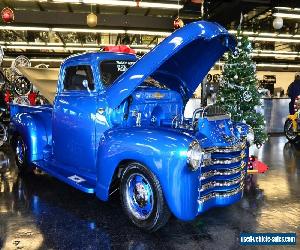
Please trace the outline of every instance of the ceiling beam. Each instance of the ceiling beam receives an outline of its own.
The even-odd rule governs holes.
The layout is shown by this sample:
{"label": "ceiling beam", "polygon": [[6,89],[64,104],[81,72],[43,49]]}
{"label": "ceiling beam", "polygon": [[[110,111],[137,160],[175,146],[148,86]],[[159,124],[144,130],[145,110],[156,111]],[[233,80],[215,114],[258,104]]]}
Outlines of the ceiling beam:
{"label": "ceiling beam", "polygon": [[[86,13],[70,13],[48,12],[46,16],[45,13],[32,11],[16,10],[15,13],[15,20],[14,25],[18,25],[43,26],[51,27],[56,26],[75,27],[80,28],[78,27],[86,28]],[[121,15],[105,14],[99,14],[98,17],[98,24],[97,28],[114,28],[121,29],[119,28],[141,29],[145,29],[149,30],[149,26],[154,30],[172,30],[172,25],[173,19],[170,17],[164,17],[142,16]]]}
{"label": "ceiling beam", "polygon": [[[225,0],[227,1],[222,1],[222,4],[218,5],[211,13],[210,20],[212,20],[218,22],[223,25],[227,25],[231,23],[233,21],[236,23],[238,23],[240,19],[240,15],[241,13],[245,14],[247,13],[254,8],[261,7],[267,7],[271,6],[271,4],[272,0]],[[223,13],[230,13],[230,15],[227,15]]]}

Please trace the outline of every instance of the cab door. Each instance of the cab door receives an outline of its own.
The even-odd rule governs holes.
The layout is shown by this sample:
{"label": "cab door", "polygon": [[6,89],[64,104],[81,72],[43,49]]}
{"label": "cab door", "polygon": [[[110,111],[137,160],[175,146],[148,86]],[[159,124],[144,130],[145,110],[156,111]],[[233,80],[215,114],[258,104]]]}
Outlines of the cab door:
{"label": "cab door", "polygon": [[96,124],[95,119],[98,106],[98,94],[95,88],[95,83],[92,69],[90,65],[76,65],[72,66],[67,66],[64,73],[63,88],[55,99],[53,121],[53,152],[56,161],[72,169],[86,173],[90,172],[94,173],[96,168],[96,151],[98,143],[96,140]]}

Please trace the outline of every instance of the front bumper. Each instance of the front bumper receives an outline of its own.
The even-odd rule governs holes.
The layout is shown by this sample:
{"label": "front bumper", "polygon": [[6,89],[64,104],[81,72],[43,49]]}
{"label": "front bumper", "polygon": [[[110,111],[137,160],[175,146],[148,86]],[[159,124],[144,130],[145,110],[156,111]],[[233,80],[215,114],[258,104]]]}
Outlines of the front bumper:
{"label": "front bumper", "polygon": [[205,149],[205,151],[211,153],[211,159],[204,161],[201,167],[201,173],[199,177],[199,186],[198,193],[199,191],[198,202],[198,215],[213,207],[230,205],[240,200],[243,196],[244,182],[248,159],[248,150],[246,142],[242,142],[229,147],[219,147]]}

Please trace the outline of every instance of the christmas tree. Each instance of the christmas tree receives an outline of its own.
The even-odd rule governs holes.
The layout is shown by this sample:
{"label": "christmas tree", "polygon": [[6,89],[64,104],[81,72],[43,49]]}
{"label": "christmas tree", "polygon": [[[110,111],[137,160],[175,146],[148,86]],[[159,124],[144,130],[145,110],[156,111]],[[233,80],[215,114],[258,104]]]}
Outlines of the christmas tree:
{"label": "christmas tree", "polygon": [[240,29],[237,34],[237,46],[234,52],[229,52],[223,70],[217,98],[217,103],[226,109],[226,111],[230,113],[233,121],[244,122],[252,127],[255,136],[254,143],[259,147],[264,143],[267,138],[267,135],[265,131],[265,122],[263,114],[259,113],[259,109],[261,108],[261,95],[258,90],[258,81],[256,75],[256,66],[251,57],[252,47],[251,43],[248,38],[242,34],[241,34]]}

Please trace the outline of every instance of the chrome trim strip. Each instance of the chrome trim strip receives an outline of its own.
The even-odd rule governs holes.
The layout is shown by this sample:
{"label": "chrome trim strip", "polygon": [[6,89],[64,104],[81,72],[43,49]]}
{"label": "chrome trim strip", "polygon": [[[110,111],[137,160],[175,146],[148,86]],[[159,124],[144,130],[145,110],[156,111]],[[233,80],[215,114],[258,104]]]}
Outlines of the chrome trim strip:
{"label": "chrome trim strip", "polygon": [[229,119],[231,118],[230,115],[215,115],[213,116],[203,116],[209,121],[215,121]]}
{"label": "chrome trim strip", "polygon": [[204,196],[199,199],[198,200],[199,205],[203,205],[201,204],[213,198],[226,198],[237,194],[242,191],[243,191],[244,185],[242,182],[241,184],[238,188],[231,190],[227,192],[216,192],[210,193]]}
{"label": "chrome trim strip", "polygon": [[243,181],[244,181],[245,175],[245,171],[242,171],[241,174],[241,176],[231,180],[227,180],[213,181],[203,184],[201,190],[200,188],[200,192],[206,191],[208,189],[218,187],[227,187],[238,184],[239,183]]}
{"label": "chrome trim strip", "polygon": [[236,163],[242,160],[246,157],[246,154],[243,150],[240,155],[240,156],[235,157],[228,159],[205,159],[203,162],[204,166],[208,166],[220,164],[222,165],[225,164],[229,164]]}
{"label": "chrome trim strip", "polygon": [[244,141],[242,142],[232,146],[224,147],[218,147],[204,148],[204,152],[207,153],[228,153],[240,151],[246,148],[246,141]]}
{"label": "chrome trim strip", "polygon": [[240,166],[231,169],[227,169],[223,171],[217,170],[211,170],[207,172],[202,173],[201,176],[200,180],[204,180],[208,178],[212,177],[216,175],[219,175],[224,176],[236,174],[242,171],[246,165],[247,164],[243,161]]}

